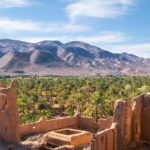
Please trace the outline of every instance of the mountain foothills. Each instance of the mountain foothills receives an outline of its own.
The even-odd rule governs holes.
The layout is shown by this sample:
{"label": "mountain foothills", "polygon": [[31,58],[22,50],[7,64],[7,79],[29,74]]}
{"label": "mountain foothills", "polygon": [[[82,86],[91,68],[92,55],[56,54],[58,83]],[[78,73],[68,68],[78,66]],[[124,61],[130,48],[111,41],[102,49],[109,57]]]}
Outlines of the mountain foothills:
{"label": "mountain foothills", "polygon": [[19,41],[5,39],[0,41],[0,75],[37,75],[44,76],[48,75],[69,76],[85,76],[83,75],[95,76],[102,75],[100,76],[117,75],[150,75],[150,59],[146,59],[136,56],[132,54],[122,53],[120,54],[116,53],[112,53],[108,51],[102,49],[95,46],[90,45],[86,43],[80,42],[75,41],[64,44],[58,41],[44,41],[36,43],[30,43]]}

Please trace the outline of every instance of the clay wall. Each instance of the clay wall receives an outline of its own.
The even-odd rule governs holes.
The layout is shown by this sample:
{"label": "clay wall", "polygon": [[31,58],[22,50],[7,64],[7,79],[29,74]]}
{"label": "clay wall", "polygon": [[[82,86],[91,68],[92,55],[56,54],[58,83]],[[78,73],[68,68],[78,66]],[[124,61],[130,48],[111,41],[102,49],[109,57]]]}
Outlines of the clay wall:
{"label": "clay wall", "polygon": [[68,117],[60,119],[56,119],[48,120],[43,119],[38,122],[29,124],[22,125],[21,124],[19,129],[20,131],[20,136],[29,135],[31,134],[44,133],[54,130],[66,128],[72,127],[73,128],[77,128],[77,118],[76,116],[74,117]]}
{"label": "clay wall", "polygon": [[101,130],[103,130],[111,128],[112,123],[113,119],[113,117],[111,116],[106,119],[99,119],[98,123],[100,131]]}
{"label": "clay wall", "polygon": [[142,120],[141,121],[141,137],[143,141],[146,141],[150,143],[150,93],[146,94],[143,96],[143,106],[141,116]]}
{"label": "clay wall", "polygon": [[131,137],[132,135],[131,133],[132,115],[131,100],[127,98],[125,99],[121,99],[117,101],[116,101],[114,110],[113,123],[116,123],[117,125],[117,149],[120,150],[124,150],[129,142],[131,141]]}
{"label": "clay wall", "polygon": [[[26,124],[22,125],[21,124],[19,128],[20,134],[20,136],[28,135],[30,134],[45,133],[54,130],[66,128],[72,127],[70,128],[77,128],[82,130],[86,130],[89,131],[94,132],[100,129],[100,125],[98,123],[94,122],[94,119],[90,117],[84,117],[79,115],[81,114],[79,114],[72,117],[68,117],[60,119],[55,119],[49,120],[41,119],[40,121],[33,123]],[[112,124],[112,119],[111,117],[102,121],[101,125],[104,126],[104,124],[108,126],[107,127],[111,124],[110,123]]]}
{"label": "clay wall", "polygon": [[84,117],[79,115],[77,116],[78,120],[78,129],[85,130],[93,132],[97,132],[95,131],[99,130],[99,126],[95,121],[94,123],[94,119],[91,117]]}
{"label": "clay wall", "polygon": [[99,132],[94,135],[91,141],[91,150],[117,150],[117,126],[116,124],[112,124],[111,128],[104,130]]}
{"label": "clay wall", "polygon": [[[132,113],[131,103],[130,99],[121,99],[117,101],[116,100],[114,111],[113,122],[111,127],[102,131],[99,132],[93,136],[91,147],[92,147],[92,150],[124,150],[127,146],[127,145],[131,140],[131,135]],[[101,128],[106,128],[104,127],[103,126],[106,124],[107,126],[107,124],[106,120],[103,120],[101,126],[102,126]],[[112,118],[110,118],[110,121],[108,118],[108,125],[112,124],[111,123]]]}
{"label": "clay wall", "polygon": [[149,129],[150,121],[150,93],[146,93],[148,94],[144,94],[134,98],[133,116],[132,119],[132,126],[133,130],[132,135],[135,135],[132,137],[134,141],[138,142],[141,141],[145,141],[150,142],[150,127]]}
{"label": "clay wall", "polygon": [[133,137],[132,135],[132,140],[138,142],[141,140],[141,123],[142,117],[141,119],[142,115],[142,100],[144,95],[141,95],[136,97],[132,100],[134,100],[134,104],[132,110],[133,111],[132,116],[132,133]]}
{"label": "clay wall", "polygon": [[2,141],[4,143],[16,143],[20,142],[19,127],[20,122],[19,119],[18,109],[17,100],[16,83],[17,82],[13,81],[10,86],[9,88],[5,88],[5,85],[1,83],[0,86],[0,141]]}

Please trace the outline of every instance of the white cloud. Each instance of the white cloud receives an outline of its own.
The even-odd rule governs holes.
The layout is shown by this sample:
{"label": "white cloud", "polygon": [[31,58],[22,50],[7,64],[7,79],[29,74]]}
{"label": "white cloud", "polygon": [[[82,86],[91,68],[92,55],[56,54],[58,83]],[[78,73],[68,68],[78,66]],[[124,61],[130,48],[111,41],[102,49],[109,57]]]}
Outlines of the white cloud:
{"label": "white cloud", "polygon": [[20,20],[16,20],[4,19],[0,19],[0,32],[13,32],[21,30],[26,31],[38,30],[39,23],[33,22],[29,20],[24,21]]}
{"label": "white cloud", "polygon": [[106,48],[112,50],[112,52],[120,53],[125,52],[137,55],[137,56],[146,58],[150,58],[150,43],[145,43],[141,44],[127,45],[113,45]]}
{"label": "white cloud", "polygon": [[117,17],[123,15],[127,13],[127,8],[131,5],[132,5],[134,0],[75,0],[77,1],[70,4],[66,7],[67,12],[72,21],[74,21],[77,17],[81,16],[90,17],[107,18],[112,18]]}
{"label": "white cloud", "polygon": [[124,41],[128,38],[123,34],[118,32],[102,32],[98,35],[90,36],[80,36],[76,37],[72,36],[64,36],[48,37],[25,37],[19,38],[19,39],[29,42],[37,42],[45,40],[59,40],[63,42],[76,41],[80,41],[92,44],[97,44],[95,45],[99,44],[110,43],[115,43]]}
{"label": "white cloud", "polygon": [[17,7],[25,7],[30,5],[30,4],[29,0],[0,0],[0,8],[4,8]]}
{"label": "white cloud", "polygon": [[57,32],[62,33],[80,32],[86,31],[90,29],[90,27],[82,25],[70,24],[59,24],[47,22],[35,22],[31,20],[18,20],[4,19],[0,19],[0,33],[7,33],[21,31],[30,31],[39,33],[40,32]]}
{"label": "white cloud", "polygon": [[130,38],[125,35],[119,32],[100,32],[100,34],[88,37],[80,37],[76,38],[77,40],[82,41],[89,43],[97,44],[100,43],[114,43],[126,41],[126,39]]}

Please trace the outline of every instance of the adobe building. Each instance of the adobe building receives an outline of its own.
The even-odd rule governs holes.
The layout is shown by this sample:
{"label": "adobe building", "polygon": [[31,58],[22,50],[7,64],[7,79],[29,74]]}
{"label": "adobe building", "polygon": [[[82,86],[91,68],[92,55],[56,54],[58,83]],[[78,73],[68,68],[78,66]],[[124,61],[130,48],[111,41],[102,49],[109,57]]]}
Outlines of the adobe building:
{"label": "adobe building", "polygon": [[[37,122],[23,125],[20,125],[17,102],[16,83],[17,82],[13,81],[9,88],[5,88],[5,85],[1,83],[0,86],[0,141],[3,145],[5,143],[9,145],[6,149],[23,150],[24,148],[28,149],[51,150],[74,150],[80,147],[88,144],[91,150],[150,150],[150,93],[144,94],[134,98],[134,103],[132,108],[131,100],[127,98],[116,101],[114,111],[114,116],[107,119],[100,119],[98,123],[94,122],[92,118],[83,117],[79,114],[72,117],[68,117],[60,119],[56,119],[48,120],[42,119]],[[41,134],[42,133],[43,135],[39,143],[30,143],[22,142],[22,137],[32,135]],[[9,146],[12,144],[16,144],[16,146]],[[22,146],[22,148],[18,147]]]}

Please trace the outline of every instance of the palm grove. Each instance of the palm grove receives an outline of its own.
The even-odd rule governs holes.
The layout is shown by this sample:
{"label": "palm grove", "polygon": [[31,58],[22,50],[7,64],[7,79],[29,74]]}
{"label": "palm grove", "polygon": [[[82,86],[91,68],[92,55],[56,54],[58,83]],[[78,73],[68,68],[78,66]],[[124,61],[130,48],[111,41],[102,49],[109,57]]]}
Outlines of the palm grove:
{"label": "palm grove", "polygon": [[[137,95],[148,92],[150,91],[150,77],[40,77],[42,78],[37,77],[33,77],[27,78],[20,77],[16,78],[17,82],[17,89],[19,112],[21,124],[32,122],[34,122],[38,120],[42,117],[49,119],[61,114],[64,115],[74,116],[73,115],[78,112],[85,116],[94,117],[96,122],[100,117],[105,118],[109,116],[113,115],[114,102],[118,99],[127,97],[132,98]],[[7,87],[12,79],[4,77],[0,79],[0,80],[4,82]]]}

